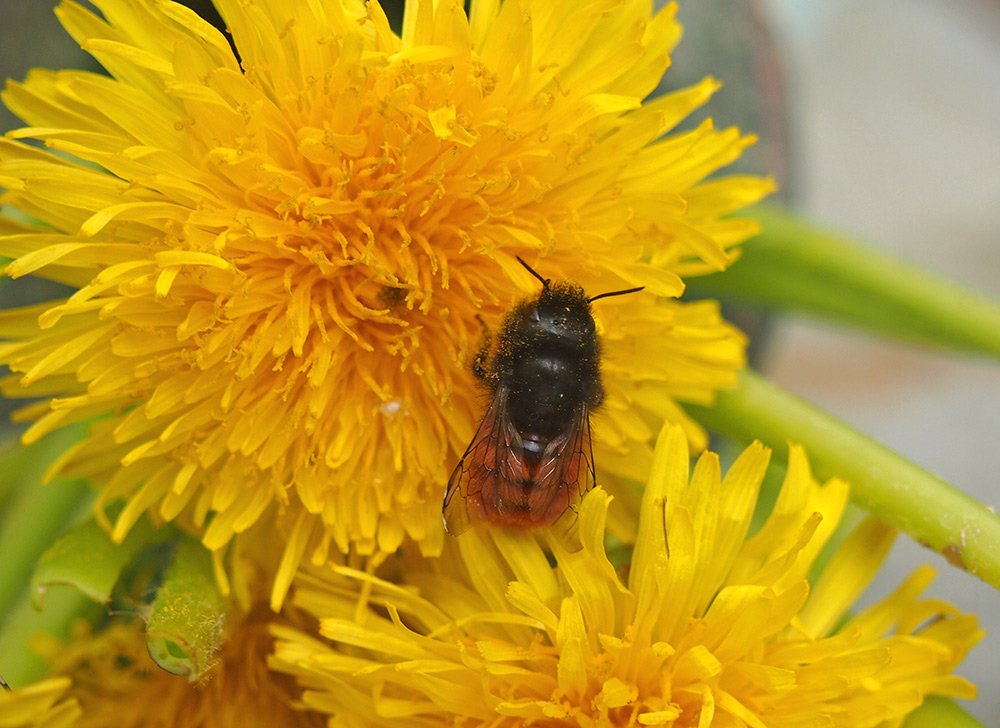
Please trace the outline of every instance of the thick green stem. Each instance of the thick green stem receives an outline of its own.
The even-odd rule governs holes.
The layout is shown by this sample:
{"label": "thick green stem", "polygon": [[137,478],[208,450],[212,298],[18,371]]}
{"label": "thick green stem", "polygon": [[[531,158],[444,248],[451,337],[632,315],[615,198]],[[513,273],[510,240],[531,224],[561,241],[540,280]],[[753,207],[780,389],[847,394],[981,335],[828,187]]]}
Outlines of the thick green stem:
{"label": "thick green stem", "polygon": [[34,635],[43,634],[67,641],[71,635],[71,627],[77,618],[89,616],[99,607],[73,588],[55,588],[46,598],[44,609],[40,611],[35,609],[26,591],[7,617],[0,632],[0,661],[3,676],[13,688],[22,687],[47,675],[50,666],[34,652],[31,645]]}
{"label": "thick green stem", "polygon": [[763,227],[763,233],[744,245],[741,258],[724,272],[688,281],[688,295],[717,298],[802,312],[918,343],[978,353],[1000,359],[1000,303],[838,236],[814,227],[777,207],[763,206],[752,211]]}
{"label": "thick green stem", "polygon": [[57,480],[47,485],[41,484],[41,473],[50,461],[43,448],[37,447],[18,450],[3,459],[3,479],[16,481],[9,489],[10,501],[0,515],[0,551],[3,561],[0,571],[0,621],[4,617],[21,595],[26,591],[29,578],[39,557],[65,529],[67,524],[89,500],[90,492],[82,481]]}
{"label": "thick green stem", "polygon": [[919,708],[907,717],[903,724],[903,728],[985,728],[984,724],[972,716],[952,700],[935,696],[929,696]]}
{"label": "thick green stem", "polygon": [[780,458],[789,440],[801,443],[807,450],[815,473],[821,480],[838,475],[852,483],[852,498],[860,505],[901,529],[919,542],[941,553],[951,563],[970,572],[996,588],[1000,588],[1000,518],[982,504],[814,406],[803,401],[751,372],[745,371],[735,389],[720,393],[714,407],[688,407],[693,416],[709,428],[724,435],[746,440],[758,439],[773,448]]}

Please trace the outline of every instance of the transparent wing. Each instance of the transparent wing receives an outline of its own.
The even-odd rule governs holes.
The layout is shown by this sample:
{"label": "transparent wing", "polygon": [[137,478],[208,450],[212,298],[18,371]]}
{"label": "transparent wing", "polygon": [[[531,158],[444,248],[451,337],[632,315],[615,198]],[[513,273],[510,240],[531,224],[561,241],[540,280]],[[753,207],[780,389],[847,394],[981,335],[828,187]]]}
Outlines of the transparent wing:
{"label": "transparent wing", "polygon": [[594,487],[596,479],[590,427],[589,410],[583,403],[578,409],[567,431],[549,443],[533,476],[534,484],[531,493],[532,500],[528,509],[533,522],[525,525],[550,525],[564,520],[575,521],[576,506],[585,493]]}
{"label": "transparent wing", "polygon": [[505,467],[508,454],[514,439],[518,437],[507,412],[508,387],[500,384],[471,442],[450,477],[444,498],[442,512],[446,531],[454,536],[462,533],[474,522],[487,517],[483,503],[484,494],[496,493],[499,481],[509,466]]}
{"label": "transparent wing", "polygon": [[550,441],[533,471],[527,465],[524,442],[511,420],[507,408],[508,389],[500,387],[469,446],[449,479],[443,509],[446,530],[453,535],[460,534],[474,523],[484,521],[515,528],[536,528],[563,521],[564,513],[571,522],[575,519],[576,505],[585,492],[594,486],[595,476],[588,409],[583,404],[576,412],[565,432]]}

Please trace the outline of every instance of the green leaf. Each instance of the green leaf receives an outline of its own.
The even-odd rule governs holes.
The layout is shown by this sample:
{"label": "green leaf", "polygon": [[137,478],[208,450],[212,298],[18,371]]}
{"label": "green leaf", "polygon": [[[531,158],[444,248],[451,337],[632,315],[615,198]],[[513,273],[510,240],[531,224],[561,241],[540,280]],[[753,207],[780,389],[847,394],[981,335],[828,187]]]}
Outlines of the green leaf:
{"label": "green leaf", "polygon": [[188,675],[191,682],[198,682],[211,667],[213,658],[221,644],[226,602],[218,591],[214,576],[211,555],[197,540],[185,536],[180,542],[171,565],[153,603],[147,626],[148,649],[151,656],[164,669],[177,675]]}
{"label": "green leaf", "polygon": [[1000,588],[1000,518],[987,507],[816,407],[796,397],[749,371],[744,371],[736,388],[720,392],[713,407],[688,406],[688,411],[705,426],[723,435],[747,441],[758,439],[772,448],[779,458],[784,454],[789,440],[801,443],[806,449],[814,472],[820,480],[838,476],[850,482],[854,501],[942,555],[951,563],[972,573],[996,588]]}
{"label": "green leaf", "polygon": [[920,707],[906,718],[903,724],[903,728],[985,728],[984,724],[972,716],[952,700],[936,696],[928,696]]}
{"label": "green leaf", "polygon": [[823,231],[774,206],[755,207],[753,214],[763,225],[763,233],[745,244],[740,258],[724,272],[688,280],[688,295],[717,298],[805,313],[918,343],[977,353],[1000,358],[1000,303],[857,244],[844,237]]}
{"label": "green leaf", "polygon": [[31,591],[37,607],[41,608],[45,594],[49,586],[57,584],[72,586],[95,602],[106,603],[110,601],[112,590],[126,566],[131,563],[140,550],[161,536],[155,532],[145,519],[139,519],[122,544],[115,544],[103,528],[95,520],[90,520],[69,531],[41,556],[31,580]]}

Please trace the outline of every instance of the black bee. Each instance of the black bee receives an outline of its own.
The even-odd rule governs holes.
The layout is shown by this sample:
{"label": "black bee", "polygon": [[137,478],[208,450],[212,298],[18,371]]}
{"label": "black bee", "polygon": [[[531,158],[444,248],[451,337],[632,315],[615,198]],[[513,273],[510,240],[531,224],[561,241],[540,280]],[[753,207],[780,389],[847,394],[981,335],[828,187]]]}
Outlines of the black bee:
{"label": "black bee", "polygon": [[472,372],[490,388],[492,400],[472,440],[449,479],[443,505],[445,528],[453,536],[465,531],[472,522],[488,522],[514,528],[532,528],[553,524],[596,482],[591,442],[589,414],[604,401],[599,367],[600,349],[590,304],[598,299],[641,291],[642,287],[611,292],[588,298],[581,286],[545,279],[518,257],[522,266],[543,284],[539,296],[519,303],[505,319],[492,360],[489,332],[485,330],[484,345],[473,360]]}

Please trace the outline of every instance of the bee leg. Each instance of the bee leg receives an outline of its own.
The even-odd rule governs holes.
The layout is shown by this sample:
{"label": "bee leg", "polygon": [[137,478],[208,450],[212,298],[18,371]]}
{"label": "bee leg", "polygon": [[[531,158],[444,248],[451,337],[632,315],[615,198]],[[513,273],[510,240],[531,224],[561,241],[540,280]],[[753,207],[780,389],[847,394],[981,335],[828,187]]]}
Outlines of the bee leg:
{"label": "bee leg", "polygon": [[477,378],[484,381],[488,379],[489,375],[487,364],[491,347],[491,335],[488,327],[482,317],[477,314],[476,318],[482,326],[482,342],[478,351],[473,359],[472,366],[472,371]]}

